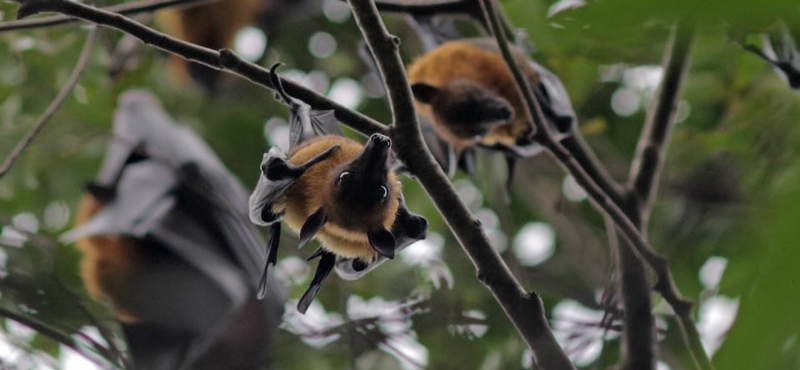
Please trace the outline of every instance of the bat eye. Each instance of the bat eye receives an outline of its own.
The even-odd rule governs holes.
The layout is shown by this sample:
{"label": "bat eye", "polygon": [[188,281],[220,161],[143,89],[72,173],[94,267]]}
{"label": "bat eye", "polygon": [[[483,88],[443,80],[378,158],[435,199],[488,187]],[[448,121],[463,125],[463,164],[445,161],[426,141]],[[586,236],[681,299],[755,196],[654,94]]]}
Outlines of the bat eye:
{"label": "bat eye", "polygon": [[353,174],[349,171],[343,171],[339,176],[336,182],[337,184],[341,184],[344,181],[350,176]]}
{"label": "bat eye", "polygon": [[382,186],[380,187],[381,201],[382,201],[386,199],[388,195],[388,189],[386,186]]}

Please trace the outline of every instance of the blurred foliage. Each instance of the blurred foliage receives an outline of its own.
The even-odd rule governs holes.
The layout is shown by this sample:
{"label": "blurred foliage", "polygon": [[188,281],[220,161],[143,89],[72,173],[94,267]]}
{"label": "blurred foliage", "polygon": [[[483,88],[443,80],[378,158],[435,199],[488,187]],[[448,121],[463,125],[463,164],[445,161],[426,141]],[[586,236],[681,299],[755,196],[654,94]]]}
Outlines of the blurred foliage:
{"label": "blurred foliage", "polygon": [[[800,369],[800,303],[796,220],[800,215],[797,149],[800,145],[800,98],[772,69],[732,41],[744,37],[758,43],[757,33],[769,30],[780,17],[791,23],[800,20],[800,8],[794,0],[663,1],[599,0],[546,17],[554,1],[507,0],[502,3],[513,24],[527,31],[534,58],[560,76],[571,96],[587,139],[616,178],[624,181],[649,101],[660,75],[659,67],[672,19],[678,15],[700,22],[699,33],[649,233],[653,245],[668,257],[682,293],[698,302],[696,318],[709,349],[721,348],[714,358],[720,369]],[[109,78],[108,65],[121,34],[104,29],[90,65],[73,94],[0,185],[0,309],[36,318],[70,337],[89,347],[84,337],[103,327],[102,343],[118,342],[115,325],[107,307],[88,299],[76,274],[79,256],[72,246],[54,242],[70,226],[84,184],[95,176],[105,148],[117,96],[128,88],[143,87],[156,92],[172,115],[197,130],[245,185],[254,186],[262,153],[278,141],[277,118],[286,118],[287,110],[273,100],[271,92],[229,75],[213,97],[195,85],[179,85],[171,74],[163,52],[144,47],[118,78]],[[359,281],[329,280],[308,317],[286,323],[272,351],[277,369],[401,368],[466,369],[512,369],[530,365],[530,354],[488,291],[475,278],[475,270],[418,184],[403,178],[408,208],[429,218],[432,236]],[[601,218],[546,154],[521,163],[511,196],[502,193],[502,157],[482,152],[476,178],[458,175],[455,184],[525,287],[540,291],[558,336],[582,368],[603,369],[618,361],[618,328],[599,328],[604,292],[610,286],[612,265]],[[359,111],[387,123],[391,119],[381,90],[356,52],[361,35],[340,1],[316,1],[303,16],[294,15],[269,35],[262,66],[284,61],[284,75],[311,83],[321,93],[351,102]],[[86,26],[68,26],[0,34],[0,158],[4,158],[53,98],[71,71],[86,33]],[[0,366],[64,366],[69,350],[42,334],[28,334],[6,319],[0,343]],[[662,362],[671,369],[686,369],[683,346],[668,308],[657,296]],[[311,274],[301,258],[308,252],[286,247],[297,239],[285,237],[278,269],[289,285],[289,298],[299,298]],[[385,16],[390,31],[401,37],[404,59],[411,62],[422,48],[401,17]],[[335,52],[317,57],[309,49],[309,39],[320,31],[336,38]],[[14,19],[15,6],[1,3],[2,20]],[[30,353],[43,359],[24,363]]]}

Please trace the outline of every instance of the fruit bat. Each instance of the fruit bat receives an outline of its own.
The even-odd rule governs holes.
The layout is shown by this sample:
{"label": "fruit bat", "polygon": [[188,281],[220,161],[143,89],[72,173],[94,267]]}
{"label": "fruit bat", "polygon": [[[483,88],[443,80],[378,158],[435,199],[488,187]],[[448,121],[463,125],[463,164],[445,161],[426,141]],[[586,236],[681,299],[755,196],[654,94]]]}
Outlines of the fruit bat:
{"label": "fruit bat", "polygon": [[[216,50],[224,48],[233,48],[236,35],[243,28],[249,26],[258,27],[268,35],[274,30],[279,21],[291,12],[301,12],[303,5],[312,3],[308,0],[218,0],[213,2],[189,7],[162,10],[157,15],[157,22],[164,32],[183,40]],[[170,56],[170,62],[172,71],[180,82],[185,82],[190,77],[209,90],[214,91],[221,73],[198,63],[192,63],[176,56]]]}
{"label": "fruit bat", "polygon": [[282,292],[276,281],[263,288],[268,299],[256,300],[255,294],[265,256],[262,239],[247,216],[247,192],[200,137],[187,127],[175,124],[152,95],[142,91],[128,91],[121,95],[114,119],[113,136],[97,179],[89,185],[77,213],[76,228],[63,235],[62,241],[76,241],[82,253],[81,274],[90,295],[111,304],[121,322],[135,369],[253,369],[265,367],[270,338],[277,328],[282,314]]}
{"label": "fruit bat", "polygon": [[[276,97],[290,107],[290,146],[288,155],[274,146],[263,157],[258,183],[250,198],[250,220],[258,225],[269,226],[271,231],[267,261],[261,283],[266,282],[269,265],[276,263],[282,222],[299,234],[301,248],[313,238],[319,240],[322,245],[308,259],[320,258],[313,281],[297,304],[298,311],[305,313],[331,271],[335,268],[340,277],[347,279],[359,278],[412,243],[425,238],[427,231],[427,219],[408,211],[396,175],[390,168],[393,161],[390,150],[391,140],[382,134],[373,134],[365,145],[345,137],[339,127],[332,110],[315,110],[303,102],[288,95],[280,85],[280,80],[275,77],[273,84],[278,92]],[[276,77],[277,65],[271,70]]]}
{"label": "fruit bat", "polygon": [[[448,151],[433,154],[444,168],[452,174],[454,159],[461,158],[476,146],[504,152],[509,162],[509,183],[513,174],[513,166],[517,158],[531,157],[544,149],[532,139],[532,125],[524,113],[522,99],[517,90],[515,82],[494,40],[489,38],[476,38],[450,41],[444,43],[415,60],[408,68],[408,74],[419,114],[431,124],[432,130],[446,144],[429,145],[431,149],[444,148]],[[513,47],[512,51],[524,74],[529,80],[547,121],[559,141],[568,136],[576,129],[577,119],[567,93],[558,77],[526,56],[519,48]],[[430,135],[426,135],[430,144],[432,140]]]}

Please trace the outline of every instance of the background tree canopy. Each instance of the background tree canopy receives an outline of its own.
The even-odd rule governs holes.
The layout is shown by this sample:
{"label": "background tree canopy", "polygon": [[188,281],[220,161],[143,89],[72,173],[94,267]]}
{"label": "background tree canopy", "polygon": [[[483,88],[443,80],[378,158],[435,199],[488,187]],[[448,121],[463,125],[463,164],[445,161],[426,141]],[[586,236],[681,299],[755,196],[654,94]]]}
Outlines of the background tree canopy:
{"label": "background tree canopy", "polygon": [[[647,235],[652,245],[666,257],[683,295],[697,302],[695,318],[704,345],[718,369],[800,369],[800,250],[796,246],[800,213],[800,97],[773,68],[741,46],[743,42],[761,46],[761,33],[774,31],[779,17],[790,23],[800,19],[800,10],[794,1],[634,1],[630,0],[552,1],[509,0],[501,2],[512,24],[526,32],[534,58],[561,78],[577,111],[581,132],[616,179],[625,180],[650,100],[663,75],[662,56],[674,17],[690,18],[697,22],[697,37],[666,160],[665,169]],[[88,298],[77,273],[79,254],[72,245],[58,243],[58,236],[69,229],[86,182],[93,179],[102,160],[119,94],[133,87],[155,92],[172,116],[196,130],[249,189],[258,181],[260,157],[271,145],[288,146],[287,108],[273,100],[273,92],[227,74],[212,95],[195,83],[178,81],[165,53],[145,45],[128,58],[121,72],[111,73],[123,34],[103,28],[85,73],[60,110],[12,170],[0,181],[0,314],[5,317],[0,334],[0,368],[78,368],[106,363],[107,355],[87,342],[120,338],[110,309]],[[364,278],[351,282],[332,277],[305,317],[293,309],[313,273],[291,235],[286,235],[277,269],[287,286],[287,309],[272,352],[275,369],[417,369],[510,369],[531,367],[531,354],[492,296],[475,278],[476,271],[417,182],[402,178],[409,209],[426,216],[431,225],[428,239],[412,246]],[[505,193],[503,155],[480,150],[476,176],[458,173],[452,182],[523,286],[540,293],[557,338],[579,368],[603,369],[618,362],[621,320],[602,325],[615,263],[602,220],[578,185],[545,153],[520,163],[511,194]],[[239,31],[234,50],[264,66],[283,61],[282,75],[381,122],[392,122],[379,76],[372,74],[357,53],[361,35],[345,2],[325,0],[283,6],[287,11],[272,21],[268,35],[253,26]],[[54,98],[72,70],[90,26],[72,25],[0,33],[0,158],[5,158]],[[655,294],[661,369],[691,369],[671,309]],[[402,16],[386,15],[387,28],[400,38],[404,62],[411,63],[423,47]],[[82,355],[43,332],[19,324],[14,315],[31,317],[75,342]],[[0,18],[15,20],[17,4],[1,3]],[[159,24],[146,15],[138,20]]]}

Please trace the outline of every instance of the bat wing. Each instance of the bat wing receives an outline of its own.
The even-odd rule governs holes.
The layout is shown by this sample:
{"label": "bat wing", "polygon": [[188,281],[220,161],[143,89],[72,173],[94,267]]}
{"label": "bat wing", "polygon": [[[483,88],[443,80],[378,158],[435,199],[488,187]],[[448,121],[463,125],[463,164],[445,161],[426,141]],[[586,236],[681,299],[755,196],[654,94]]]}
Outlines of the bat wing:
{"label": "bat wing", "polygon": [[339,150],[339,146],[335,145],[327,150],[304,163],[299,165],[291,163],[285,153],[276,147],[272,147],[268,153],[264,154],[261,165],[261,171],[257,185],[249,199],[249,218],[254,224],[264,226],[280,221],[282,215],[273,213],[273,204],[293,183],[297,181],[308,168],[326,159]]}
{"label": "bat wing", "polygon": [[271,68],[272,83],[275,88],[277,99],[289,107],[290,111],[290,152],[306,141],[313,138],[325,135],[333,135],[344,136],[343,132],[339,126],[333,110],[317,110],[301,100],[291,97],[283,88],[280,78],[278,78],[277,69],[282,64],[278,63]]}
{"label": "bat wing", "polygon": [[454,177],[457,166],[457,160],[453,146],[441,139],[440,137],[434,130],[429,120],[424,115],[418,115],[423,138],[429,150],[437,162],[449,177]]}
{"label": "bat wing", "polygon": [[[404,199],[401,194],[400,200],[400,204],[395,222],[392,227],[391,232],[395,239],[396,243],[395,254],[401,251],[417,241],[425,239],[427,234],[428,227],[428,223],[425,218],[410,211],[407,207]],[[335,268],[337,275],[346,280],[354,280],[362,277],[374,269],[387,260],[385,256],[378,256],[374,261],[366,264],[359,260],[355,259],[337,258]]]}
{"label": "bat wing", "polygon": [[534,86],[534,93],[541,107],[546,118],[559,139],[572,134],[577,127],[577,117],[572,105],[568,94],[562,82],[557,76],[547,69],[534,61],[530,61],[530,65],[538,77],[538,81],[530,81]]}
{"label": "bat wing", "polygon": [[785,23],[781,23],[777,30],[764,36],[765,40],[763,50],[763,54],[757,54],[770,64],[772,64],[779,73],[789,84],[794,89],[800,89],[800,52],[798,49],[797,43],[791,29]]}
{"label": "bat wing", "polygon": [[450,41],[462,39],[463,35],[458,30],[455,24],[455,17],[444,15],[415,15],[407,17],[409,26],[417,32],[418,36],[424,47],[426,52],[430,51],[442,44]]}
{"label": "bat wing", "polygon": [[[62,239],[68,240],[99,235],[123,235],[142,240],[144,247],[165,249],[174,259],[169,261],[160,258],[158,263],[148,266],[148,273],[129,282],[138,288],[124,298],[131,309],[148,322],[195,335],[181,361],[189,361],[202,352],[228,320],[228,316],[243,304],[251,291],[244,273],[229,257],[223,241],[208,232],[208,228],[182,207],[182,200],[178,194],[179,181],[172,169],[160,162],[144,161],[128,165],[117,182],[116,195],[102,210],[85,224],[65,235]],[[186,310],[186,307],[201,307],[203,310]]]}

